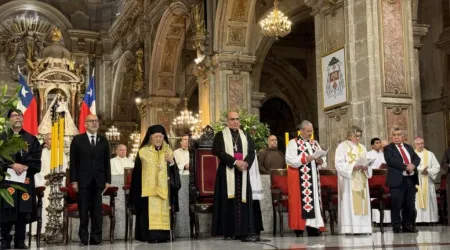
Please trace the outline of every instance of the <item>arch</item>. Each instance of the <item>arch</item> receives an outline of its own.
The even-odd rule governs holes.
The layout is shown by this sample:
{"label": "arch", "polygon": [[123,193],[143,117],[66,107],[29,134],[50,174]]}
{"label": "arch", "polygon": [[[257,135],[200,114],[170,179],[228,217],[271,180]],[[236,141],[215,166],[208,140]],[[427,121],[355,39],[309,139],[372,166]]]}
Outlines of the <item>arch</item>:
{"label": "arch", "polygon": [[268,124],[272,134],[279,136],[283,136],[285,132],[291,132],[295,130],[295,124],[297,124],[296,120],[294,116],[293,111],[286,101],[284,99],[277,96],[275,96],[266,100],[261,107],[260,112],[261,122]]}
{"label": "arch", "polygon": [[[305,81],[304,77],[291,65],[287,62],[283,60],[279,60],[282,64],[278,63],[278,64],[268,61],[264,62],[264,68],[273,76],[272,83],[274,79],[278,79],[280,84],[288,90],[284,93],[288,99],[292,99],[292,101],[289,101],[293,110],[298,110],[302,113],[307,117],[313,117],[310,110],[309,99],[301,85],[297,79],[300,79],[302,83]],[[270,81],[267,83],[266,84],[270,83]]]}
{"label": "arch", "polygon": [[30,0],[18,0],[16,1],[11,1],[0,6],[0,20],[4,20],[10,17],[15,16],[20,13],[20,14],[27,11],[34,11],[45,17],[48,20],[53,22],[52,24],[60,28],[65,38],[64,41],[68,47],[70,40],[68,34],[68,29],[72,29],[73,27],[70,21],[66,18],[67,17],[54,7],[50,5],[40,1]]}
{"label": "arch", "polygon": [[117,107],[119,100],[119,95],[121,92],[122,87],[123,83],[123,76],[127,69],[128,63],[129,65],[130,60],[134,62],[135,60],[133,53],[129,51],[125,51],[125,52],[120,58],[116,66],[115,66],[112,90],[111,107],[111,111],[110,116],[112,120],[114,120],[115,108]]}
{"label": "arch", "polygon": [[180,62],[180,56],[184,43],[185,35],[189,26],[189,18],[187,18],[188,8],[181,2],[171,3],[164,13],[159,23],[154,44],[150,66],[149,85],[149,94],[153,95],[176,96],[176,89],[175,85],[178,66]]}
{"label": "arch", "polygon": [[255,11],[254,11],[256,0],[219,0],[217,5],[216,18],[214,23],[215,27],[214,32],[214,46],[213,44],[214,51],[222,52],[223,51],[232,51],[237,52],[250,53],[253,42],[253,37],[251,36],[255,28],[252,24],[255,16]]}
{"label": "arch", "polygon": [[[263,37],[259,43],[255,52],[256,62],[251,75],[252,91],[256,92],[259,91],[260,78],[265,60],[268,53],[272,46],[275,41],[273,38]],[[292,22],[292,25],[302,22],[313,17],[310,15],[311,9],[305,5],[302,5],[295,9],[294,9],[286,14]],[[290,10],[288,3],[285,1],[281,1],[279,7],[280,10]],[[271,8],[268,12],[273,10]],[[266,14],[262,15],[266,17]],[[258,23],[253,25],[259,25]]]}

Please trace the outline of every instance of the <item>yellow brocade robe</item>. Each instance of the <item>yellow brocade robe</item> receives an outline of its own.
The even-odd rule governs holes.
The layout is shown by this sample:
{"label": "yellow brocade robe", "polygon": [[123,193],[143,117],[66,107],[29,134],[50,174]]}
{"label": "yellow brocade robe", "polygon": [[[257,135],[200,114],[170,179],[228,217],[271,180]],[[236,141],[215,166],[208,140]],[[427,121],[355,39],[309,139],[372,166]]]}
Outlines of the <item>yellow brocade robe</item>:
{"label": "yellow brocade robe", "polygon": [[[165,154],[172,154],[172,152],[164,142],[163,149],[157,151],[153,145],[145,146],[139,150],[139,155],[142,162],[142,193],[141,197],[148,197],[149,206],[149,230],[170,230],[170,216],[168,195],[168,182],[167,163],[165,159]],[[159,165],[162,166],[160,170]]]}

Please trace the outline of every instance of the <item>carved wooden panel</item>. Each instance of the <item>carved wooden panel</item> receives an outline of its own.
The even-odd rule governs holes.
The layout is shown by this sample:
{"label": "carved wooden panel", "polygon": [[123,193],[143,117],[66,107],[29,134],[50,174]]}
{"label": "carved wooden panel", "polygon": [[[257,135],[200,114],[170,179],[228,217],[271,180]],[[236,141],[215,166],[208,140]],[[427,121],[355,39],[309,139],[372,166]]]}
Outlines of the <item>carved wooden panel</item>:
{"label": "carved wooden panel", "polygon": [[325,43],[324,41],[325,49],[324,54],[327,54],[340,48],[345,46],[345,14],[343,4],[339,4],[336,8],[331,9],[324,13],[325,23],[324,21],[324,25]]}
{"label": "carved wooden panel", "polygon": [[228,31],[227,45],[240,46],[245,47],[245,43],[246,27],[236,26],[229,26]]}
{"label": "carved wooden panel", "polygon": [[385,123],[386,135],[388,135],[388,141],[392,141],[392,137],[391,132],[392,128],[397,127],[403,130],[405,142],[412,143],[414,137],[412,125],[412,112],[410,104],[388,104],[383,104],[384,108]]}
{"label": "carved wooden panel", "polygon": [[244,87],[244,83],[245,77],[240,75],[227,75],[228,95],[228,109],[235,110],[245,108],[244,104],[244,100],[246,91],[245,92],[246,88]]}
{"label": "carved wooden panel", "polygon": [[327,117],[326,123],[327,145],[329,148],[327,159],[327,166],[330,168],[335,168],[334,160],[335,158],[335,152],[337,147],[342,141],[346,140],[346,136],[349,126],[348,107],[343,107],[345,108],[335,109],[330,111],[326,113]]}
{"label": "carved wooden panel", "polygon": [[236,21],[243,22],[247,22],[247,20],[248,6],[250,1],[248,0],[235,0],[234,3],[231,14],[230,19],[230,21]]}
{"label": "carved wooden panel", "polygon": [[384,82],[384,87],[383,92],[385,96],[402,96],[409,97],[408,77],[407,76],[408,60],[405,60],[405,51],[408,51],[405,47],[405,39],[403,17],[402,4],[402,0],[378,0],[380,1],[382,17],[382,34],[383,56]]}

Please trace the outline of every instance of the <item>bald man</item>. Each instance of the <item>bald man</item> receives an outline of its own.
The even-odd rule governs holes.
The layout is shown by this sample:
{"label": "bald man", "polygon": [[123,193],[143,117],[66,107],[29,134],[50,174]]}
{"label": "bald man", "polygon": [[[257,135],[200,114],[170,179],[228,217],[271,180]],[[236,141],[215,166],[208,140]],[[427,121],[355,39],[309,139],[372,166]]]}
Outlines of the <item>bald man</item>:
{"label": "bald man", "polygon": [[[95,245],[102,244],[102,192],[110,186],[111,180],[110,154],[109,145],[106,137],[102,136],[97,133],[99,126],[99,120],[96,115],[90,114],[85,121],[86,132],[75,136],[72,141],[70,148],[70,182],[74,191],[78,193],[78,203],[80,222],[79,230],[80,246]],[[91,218],[91,232],[88,231],[89,219],[89,214]]]}
{"label": "bald man", "polygon": [[119,144],[116,149],[116,154],[117,156],[111,159],[111,175],[123,175],[124,173],[124,169],[127,168],[133,168],[134,166],[134,162],[128,158],[126,157],[127,151],[127,147],[123,144]]}

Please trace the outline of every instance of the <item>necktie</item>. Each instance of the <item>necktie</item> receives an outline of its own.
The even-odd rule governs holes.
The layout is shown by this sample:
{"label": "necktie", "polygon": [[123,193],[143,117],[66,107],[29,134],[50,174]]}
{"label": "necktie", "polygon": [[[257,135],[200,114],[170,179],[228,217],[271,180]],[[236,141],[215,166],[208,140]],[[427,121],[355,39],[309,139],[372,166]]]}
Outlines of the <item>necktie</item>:
{"label": "necktie", "polygon": [[91,147],[94,148],[95,146],[95,136],[91,136]]}
{"label": "necktie", "polygon": [[[398,146],[402,157],[405,164],[410,164],[410,162],[401,144],[398,145]],[[407,175],[410,175],[410,172],[407,171]]]}

